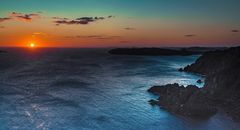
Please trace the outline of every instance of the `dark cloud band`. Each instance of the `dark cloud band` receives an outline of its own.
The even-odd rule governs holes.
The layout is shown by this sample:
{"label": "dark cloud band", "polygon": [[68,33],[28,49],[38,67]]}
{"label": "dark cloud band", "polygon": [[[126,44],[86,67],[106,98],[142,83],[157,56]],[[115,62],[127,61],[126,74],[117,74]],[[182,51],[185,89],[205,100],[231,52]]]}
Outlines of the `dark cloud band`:
{"label": "dark cloud band", "polygon": [[126,30],[137,30],[135,28],[127,27],[128,28],[123,28]]}
{"label": "dark cloud band", "polygon": [[75,36],[66,36],[66,38],[77,38],[88,39],[92,39],[107,40],[121,38],[121,36],[114,36],[100,35],[79,35]]}
{"label": "dark cloud band", "polygon": [[232,31],[230,32],[237,33],[240,31],[235,29],[234,30],[230,30]]}
{"label": "dark cloud band", "polygon": [[109,18],[113,18],[113,16],[109,15],[111,16],[105,17],[83,17],[77,18],[72,20],[67,18],[53,17],[52,18],[56,21],[53,21],[57,24],[56,25],[66,24],[64,25],[80,25],[78,24],[83,25],[87,25],[87,24],[101,20],[107,19]]}
{"label": "dark cloud band", "polygon": [[197,35],[193,34],[189,34],[185,35],[185,37],[195,37]]}
{"label": "dark cloud band", "polygon": [[31,21],[35,18],[40,17],[40,14],[36,13],[25,14],[14,12],[13,11],[10,15],[11,17],[16,18],[19,20],[26,21]]}

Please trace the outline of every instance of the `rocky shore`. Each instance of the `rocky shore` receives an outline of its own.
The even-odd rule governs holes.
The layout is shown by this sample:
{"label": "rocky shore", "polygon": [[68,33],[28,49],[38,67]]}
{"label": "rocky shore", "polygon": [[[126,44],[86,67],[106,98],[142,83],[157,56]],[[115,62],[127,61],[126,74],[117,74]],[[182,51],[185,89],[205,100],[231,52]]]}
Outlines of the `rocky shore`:
{"label": "rocky shore", "polygon": [[164,108],[173,113],[193,118],[207,118],[215,114],[219,110],[223,111],[237,121],[240,121],[240,47],[235,47],[224,50],[204,53],[196,62],[184,68],[180,69],[182,71],[200,74],[205,76],[205,83],[204,87],[200,89],[195,86],[191,85],[187,86],[186,88],[177,84],[171,84],[163,86],[154,86],[147,91],[158,95],[161,97],[157,100],[152,100],[149,102],[153,105],[158,105]]}

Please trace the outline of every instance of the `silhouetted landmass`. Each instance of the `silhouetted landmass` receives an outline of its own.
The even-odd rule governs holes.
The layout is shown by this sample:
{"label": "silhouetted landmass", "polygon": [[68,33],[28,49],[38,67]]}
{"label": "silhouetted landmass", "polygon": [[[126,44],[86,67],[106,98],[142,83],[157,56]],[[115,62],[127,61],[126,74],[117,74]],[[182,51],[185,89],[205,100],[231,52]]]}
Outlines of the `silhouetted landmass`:
{"label": "silhouetted landmass", "polygon": [[110,54],[121,55],[146,55],[153,56],[158,55],[171,56],[178,55],[183,56],[194,55],[198,55],[204,53],[208,51],[212,51],[217,49],[221,49],[222,48],[217,48],[199,47],[191,47],[189,48],[173,48],[169,49],[163,48],[119,48],[113,49],[109,51]]}
{"label": "silhouetted landmass", "polygon": [[224,50],[228,48],[225,47],[190,47],[186,48],[181,48],[184,49],[185,49],[189,51],[199,52],[203,53],[213,51],[220,50]]}
{"label": "silhouetted landmass", "polygon": [[157,100],[151,100],[151,104],[155,104],[159,105],[173,113],[175,113],[186,116],[199,118],[204,117],[208,117],[214,114],[218,110],[222,110],[238,121],[240,121],[240,58],[240,47],[232,48],[220,51],[208,52],[204,54],[194,63],[182,69],[182,71],[200,74],[206,76],[205,84],[203,88],[199,89],[195,86],[189,86],[186,88],[177,84],[174,84],[162,86],[155,86],[149,89],[148,91],[162,96]]}
{"label": "silhouetted landmass", "polygon": [[158,100],[149,100],[150,104],[154,105],[158,105],[167,110],[173,113],[193,118],[202,119],[208,118],[209,117],[213,115],[217,112],[216,108],[209,105],[208,100],[204,95],[200,95],[200,90],[197,86],[191,85],[190,85],[185,88],[185,87],[175,83],[176,84],[169,84],[162,86],[155,86],[149,89],[148,91],[161,96]]}
{"label": "silhouetted landmass", "polygon": [[1,51],[0,49],[0,53],[8,53],[5,51]]}

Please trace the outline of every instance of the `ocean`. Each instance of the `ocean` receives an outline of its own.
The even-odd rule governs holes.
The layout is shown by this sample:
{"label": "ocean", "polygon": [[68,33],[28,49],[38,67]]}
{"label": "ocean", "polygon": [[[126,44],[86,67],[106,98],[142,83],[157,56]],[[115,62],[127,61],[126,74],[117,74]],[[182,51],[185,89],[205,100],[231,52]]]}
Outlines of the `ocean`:
{"label": "ocean", "polygon": [[171,114],[165,110],[157,106],[151,106],[148,101],[159,97],[147,92],[150,87],[154,85],[164,85],[170,83],[178,83],[182,85],[194,84],[202,88],[203,84],[197,84],[196,81],[202,78],[201,76],[183,72],[177,72],[178,69],[194,62],[200,56],[139,56],[111,55],[107,53],[108,49],[96,49],[46,48],[37,48],[33,49],[21,48],[0,48],[0,50],[5,50],[9,53],[0,53],[0,130],[196,130],[231,130],[238,129],[240,125],[229,118],[223,113],[219,113],[207,120],[196,121]]}

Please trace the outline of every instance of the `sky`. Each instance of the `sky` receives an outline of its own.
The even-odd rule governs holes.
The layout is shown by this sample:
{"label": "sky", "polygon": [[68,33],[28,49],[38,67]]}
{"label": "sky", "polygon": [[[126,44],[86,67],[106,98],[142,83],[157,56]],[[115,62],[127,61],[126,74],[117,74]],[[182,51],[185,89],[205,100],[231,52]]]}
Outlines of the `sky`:
{"label": "sky", "polygon": [[239,15],[240,9],[240,0],[0,0],[0,46],[28,46],[32,43],[40,47],[169,47],[192,46],[233,46],[240,45],[240,19]]}

